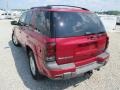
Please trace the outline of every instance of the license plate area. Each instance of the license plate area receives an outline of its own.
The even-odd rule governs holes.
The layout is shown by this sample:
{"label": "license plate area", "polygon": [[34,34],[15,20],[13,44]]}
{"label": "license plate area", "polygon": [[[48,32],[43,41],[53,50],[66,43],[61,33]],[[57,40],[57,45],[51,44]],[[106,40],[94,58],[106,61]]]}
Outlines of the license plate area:
{"label": "license plate area", "polygon": [[79,51],[77,50],[81,51],[84,50],[85,51],[86,50],[95,49],[99,46],[97,46],[97,42],[93,42],[95,43],[89,43],[78,45],[78,48],[75,50]]}

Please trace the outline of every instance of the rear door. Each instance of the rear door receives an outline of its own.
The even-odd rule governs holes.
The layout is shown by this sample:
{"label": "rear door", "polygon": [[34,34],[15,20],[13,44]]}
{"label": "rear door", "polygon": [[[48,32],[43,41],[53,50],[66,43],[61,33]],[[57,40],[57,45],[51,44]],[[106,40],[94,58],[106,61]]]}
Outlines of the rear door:
{"label": "rear door", "polygon": [[[24,34],[27,34],[23,36],[26,36],[26,44],[31,46],[35,48],[32,49],[34,49],[34,53],[36,56],[36,63],[38,67],[39,71],[44,70],[42,69],[44,64],[43,61],[45,59],[45,55],[46,39],[48,38],[47,34],[48,35],[49,28],[47,28],[46,21],[50,22],[48,21],[50,20],[46,18],[45,15],[46,12],[44,11],[42,11],[38,9],[39,10],[33,10],[32,13],[32,20],[30,20],[29,27],[25,27],[28,29],[24,31]],[[23,39],[25,39],[24,37]]]}
{"label": "rear door", "polygon": [[29,38],[29,36],[30,38],[33,31],[33,29],[31,29],[31,25],[30,25],[32,22],[32,11],[27,11],[26,13],[26,17],[24,22],[24,26],[21,32],[21,41],[23,46],[25,47],[26,46],[26,42],[31,39]]}

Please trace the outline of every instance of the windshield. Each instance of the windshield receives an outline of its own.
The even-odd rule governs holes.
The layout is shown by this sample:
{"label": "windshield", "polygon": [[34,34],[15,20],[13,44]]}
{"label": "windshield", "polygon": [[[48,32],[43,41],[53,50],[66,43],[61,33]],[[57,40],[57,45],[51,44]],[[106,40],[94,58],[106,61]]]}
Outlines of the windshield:
{"label": "windshield", "polygon": [[103,25],[100,20],[98,16],[92,13],[88,13],[72,12],[53,12],[53,27],[52,25],[54,32],[53,30],[53,35],[56,37],[66,37],[75,36],[79,36],[89,34],[93,34],[103,32],[105,32],[105,30]]}

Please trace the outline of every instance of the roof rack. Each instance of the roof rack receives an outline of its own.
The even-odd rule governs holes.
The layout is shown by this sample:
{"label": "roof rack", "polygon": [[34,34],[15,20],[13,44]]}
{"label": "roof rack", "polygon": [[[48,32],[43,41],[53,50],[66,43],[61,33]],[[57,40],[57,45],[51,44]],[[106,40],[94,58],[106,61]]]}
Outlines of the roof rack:
{"label": "roof rack", "polygon": [[67,8],[71,7],[78,8],[85,10],[87,10],[90,11],[88,9],[76,6],[64,5],[49,5],[45,6],[37,7],[33,7],[30,9],[41,8],[45,8],[50,9],[56,7],[69,7]]}

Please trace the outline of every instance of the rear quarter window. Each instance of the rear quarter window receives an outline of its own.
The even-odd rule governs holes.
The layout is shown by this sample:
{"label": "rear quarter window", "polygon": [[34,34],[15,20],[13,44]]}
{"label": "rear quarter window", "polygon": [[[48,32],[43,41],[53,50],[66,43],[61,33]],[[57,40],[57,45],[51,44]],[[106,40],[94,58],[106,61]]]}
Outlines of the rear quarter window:
{"label": "rear quarter window", "polygon": [[[49,28],[49,19],[47,18],[48,16],[46,15],[46,12],[44,11],[37,10],[34,17],[35,17],[35,27],[38,32],[42,33],[43,35],[50,36],[50,32],[49,29],[51,29]],[[46,16],[47,16],[47,17]]]}

